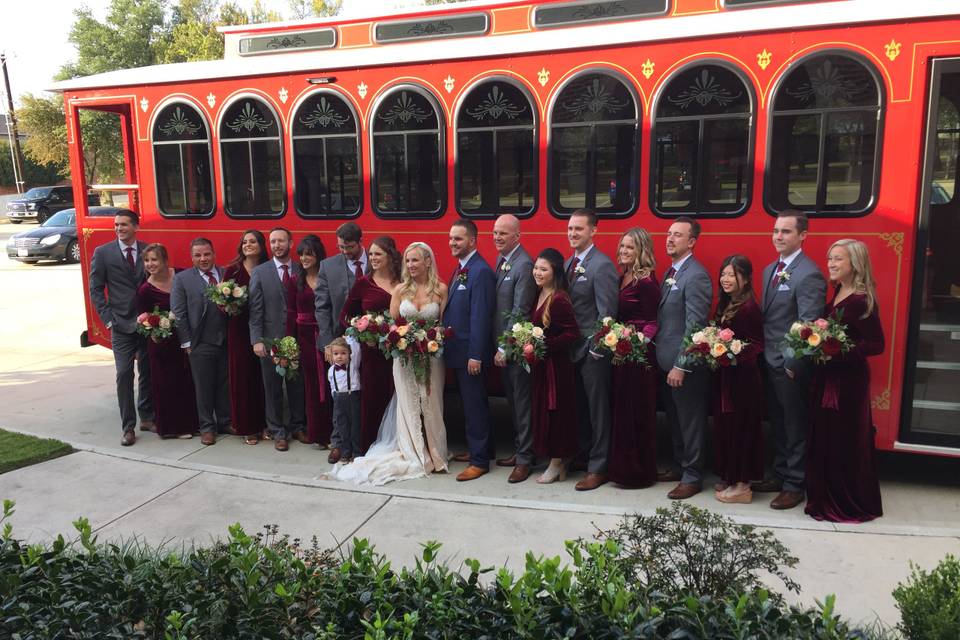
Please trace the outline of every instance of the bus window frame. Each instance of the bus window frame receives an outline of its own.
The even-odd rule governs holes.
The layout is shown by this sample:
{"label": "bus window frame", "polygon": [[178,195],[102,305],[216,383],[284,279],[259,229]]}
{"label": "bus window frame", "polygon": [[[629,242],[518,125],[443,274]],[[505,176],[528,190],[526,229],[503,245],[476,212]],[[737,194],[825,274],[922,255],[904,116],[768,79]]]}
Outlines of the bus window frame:
{"label": "bus window frame", "polygon": [[[730,219],[740,217],[749,211],[753,201],[753,193],[756,186],[756,152],[757,118],[759,107],[756,88],[750,80],[749,75],[745,69],[727,60],[714,58],[702,58],[691,61],[676,69],[660,83],[651,101],[650,116],[649,164],[648,205],[655,218],[672,219],[683,216],[693,217],[699,219]],[[724,212],[712,211],[686,211],[668,212],[660,211],[655,204],[656,193],[657,165],[655,161],[657,144],[656,127],[658,120],[656,116],[657,110],[669,86],[678,76],[694,67],[706,65],[719,66],[728,70],[740,79],[747,91],[750,104],[749,115],[745,118],[736,114],[726,114],[714,116],[698,116],[687,118],[671,117],[664,119],[669,122],[680,122],[698,121],[702,124],[705,120],[746,119],[748,123],[746,165],[749,169],[749,184],[744,204],[736,209]],[[702,149],[703,137],[701,134],[698,138],[698,153]]]}
{"label": "bus window frame", "polygon": [[[479,78],[463,89],[453,108],[451,116],[452,124],[454,172],[454,206],[458,214],[466,218],[477,219],[495,219],[500,215],[500,211],[493,213],[475,213],[462,210],[460,206],[461,184],[460,152],[459,137],[460,129],[458,125],[459,114],[469,96],[486,83],[501,82],[515,86],[526,98],[533,114],[533,122],[529,127],[533,134],[532,155],[533,159],[532,178],[532,204],[528,213],[514,214],[518,219],[526,219],[534,216],[540,207],[540,132],[543,122],[533,90],[520,80],[507,75],[497,74]],[[527,127],[491,127],[465,128],[464,131],[483,131],[493,129],[527,130]]]}
{"label": "bus window frame", "polygon": [[[192,97],[185,94],[176,94],[167,97],[157,105],[152,114],[148,124],[148,130],[150,134],[150,152],[153,170],[154,192],[157,210],[162,218],[177,219],[209,219],[216,215],[219,203],[213,152],[213,138],[211,125],[202,108],[194,102]],[[164,211],[160,204],[158,174],[155,147],[157,143],[154,137],[154,128],[161,113],[174,104],[189,106],[199,115],[207,131],[207,137],[205,141],[207,146],[210,179],[211,201],[211,208],[209,212],[202,214],[171,214]],[[165,145],[190,143],[187,140],[168,143],[159,143]]]}
{"label": "bus window frame", "polygon": [[[875,65],[865,56],[853,50],[835,47],[830,47],[811,51],[790,61],[775,80],[769,93],[766,116],[765,166],[763,172],[763,184],[762,201],[764,210],[772,217],[776,217],[781,210],[774,207],[771,202],[773,136],[776,113],[774,106],[779,93],[787,79],[798,65],[812,58],[831,55],[845,56],[862,65],[872,77],[877,89],[878,105],[869,109],[876,109],[876,127],[874,151],[874,161],[870,198],[866,206],[859,210],[842,212],[838,211],[817,211],[815,204],[813,209],[795,206],[788,203],[787,209],[796,209],[806,214],[811,219],[836,219],[864,217],[872,213],[880,200],[881,172],[883,162],[885,122],[887,105],[887,89],[882,76]],[[809,109],[810,113],[832,113],[841,111],[841,109]],[[866,107],[848,109],[852,111],[866,111]],[[818,158],[818,175],[821,168]],[[821,144],[823,136],[821,124]]]}

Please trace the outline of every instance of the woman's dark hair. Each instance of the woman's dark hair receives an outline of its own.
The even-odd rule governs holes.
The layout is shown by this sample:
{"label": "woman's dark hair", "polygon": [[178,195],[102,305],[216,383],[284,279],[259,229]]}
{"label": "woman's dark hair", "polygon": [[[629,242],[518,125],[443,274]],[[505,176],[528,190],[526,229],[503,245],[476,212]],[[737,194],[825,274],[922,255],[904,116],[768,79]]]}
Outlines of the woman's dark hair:
{"label": "woman's dark hair", "polygon": [[[325,248],[320,238],[314,234],[307,234],[298,244],[296,250],[298,257],[306,254],[310,254],[314,256],[318,263],[326,258],[326,253]],[[301,288],[306,285],[306,269],[300,269],[298,275],[298,284]]]}
{"label": "woman's dark hair", "polygon": [[257,264],[262,264],[268,260],[269,256],[264,235],[258,230],[254,229],[250,229],[243,232],[237,250],[237,255],[229,265],[239,267],[244,261],[245,257],[243,253],[243,240],[248,235],[253,235],[257,242],[259,249]]}
{"label": "woman's dark hair", "polygon": [[372,241],[371,246],[376,246],[386,253],[390,261],[391,271],[393,281],[399,282],[401,278],[402,256],[398,250],[392,237],[386,236],[380,236]]}
{"label": "woman's dark hair", "polygon": [[545,328],[550,326],[551,309],[554,297],[559,290],[565,292],[569,289],[566,274],[564,268],[564,259],[562,254],[557,250],[553,248],[546,248],[536,257],[547,262],[550,266],[553,273],[554,281],[554,291],[544,303],[544,311],[542,315],[542,321]]}
{"label": "woman's dark hair", "polygon": [[739,294],[732,296],[726,293],[720,285],[718,275],[718,286],[719,292],[715,318],[721,323],[727,322],[735,316],[740,306],[748,300],[755,298],[752,281],[753,270],[751,261],[745,256],[740,254],[734,254],[725,258],[721,265],[719,273],[722,274],[727,265],[732,267],[741,286]]}

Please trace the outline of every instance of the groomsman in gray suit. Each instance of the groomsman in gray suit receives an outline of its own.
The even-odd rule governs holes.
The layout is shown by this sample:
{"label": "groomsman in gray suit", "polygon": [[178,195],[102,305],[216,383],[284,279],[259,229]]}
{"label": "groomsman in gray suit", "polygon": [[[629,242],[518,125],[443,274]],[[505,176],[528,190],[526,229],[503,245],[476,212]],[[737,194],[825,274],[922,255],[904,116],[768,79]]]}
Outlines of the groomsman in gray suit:
{"label": "groomsman in gray suit", "polygon": [[672,262],[664,277],[658,314],[659,329],[656,338],[656,355],[659,366],[666,378],[661,388],[661,395],[671,433],[673,449],[673,469],[657,476],[662,481],[680,481],[668,494],[668,498],[677,500],[689,498],[703,490],[703,446],[706,429],[709,397],[709,372],[686,366],[682,351],[682,338],[696,327],[706,326],[712,300],[712,285],[710,275],[692,253],[701,231],[699,223],[689,217],[678,217],[667,231],[666,251]]}
{"label": "groomsman in gray suit", "polygon": [[[276,340],[288,335],[287,318],[287,299],[296,295],[296,281],[300,266],[291,260],[292,235],[286,228],[278,227],[270,231],[269,242],[273,258],[254,269],[249,287],[250,337],[254,352],[260,358],[265,395],[266,423],[278,451],[287,451],[289,447],[288,441],[291,437],[306,443],[305,426],[304,389],[302,375],[292,380],[285,380],[277,374],[264,340]],[[284,422],[283,399],[284,383],[286,387],[289,409],[289,422]]]}
{"label": "groomsman in gray suit", "polygon": [[[138,412],[141,422],[141,430],[152,430],[154,426],[154,413],[150,389],[149,366],[145,339],[136,332],[136,296],[138,288],[146,280],[141,255],[147,244],[136,240],[140,217],[133,211],[122,209],[114,217],[114,228],[117,239],[96,247],[92,258],[88,281],[91,300],[101,320],[110,332],[116,370],[116,387],[122,427],[122,446],[132,446],[136,439],[135,431]],[[134,395],[134,362],[136,358],[139,380],[137,402]]]}
{"label": "groomsman in gray suit", "polygon": [[356,279],[368,273],[368,261],[366,252],[362,244],[362,230],[355,222],[347,222],[338,227],[336,232],[338,253],[320,262],[315,293],[315,312],[318,324],[318,350],[324,350],[328,363],[331,355],[325,351],[330,341],[344,333],[340,321],[340,314],[348,294]]}
{"label": "groomsman in gray suit", "polygon": [[775,452],[772,478],[752,484],[753,491],[779,492],[769,505],[775,509],[791,509],[804,501],[805,463],[805,439],[808,428],[806,394],[809,377],[805,362],[786,357],[783,351],[784,337],[793,323],[799,320],[811,321],[823,316],[827,283],[816,264],[802,252],[802,245],[808,233],[808,217],[800,211],[789,209],[778,214],[773,233],[773,243],[779,255],[763,272],[761,308],[763,313],[767,406]]}
{"label": "groomsman in gray suit", "polygon": [[194,267],[175,275],[171,292],[171,308],[178,320],[176,327],[182,349],[188,354],[195,391],[202,445],[214,445],[218,431],[229,432],[231,424],[227,361],[227,317],[207,296],[207,290],[223,281],[223,271],[215,265],[215,255],[212,241],[200,236],[191,242],[191,257]]}
{"label": "groomsman in gray suit", "polygon": [[575,365],[577,381],[577,406],[581,435],[589,438],[587,476],[576,484],[575,489],[582,492],[595,489],[608,482],[607,467],[611,426],[610,391],[611,359],[591,351],[590,342],[599,319],[616,316],[619,292],[619,276],[613,261],[594,246],[593,239],[597,229],[596,213],[586,209],[578,209],[569,217],[567,229],[568,240],[575,253],[564,264],[569,287],[570,295],[581,337],[572,347],[571,358]]}
{"label": "groomsman in gray suit", "polygon": [[[493,229],[494,244],[499,254],[495,269],[496,282],[495,309],[493,325],[494,341],[517,319],[528,319],[537,294],[536,286],[532,276],[533,261],[520,243],[520,221],[512,214],[503,214],[496,219]],[[528,479],[533,461],[533,439],[530,414],[531,375],[518,363],[505,361],[502,353],[498,351],[494,360],[495,365],[501,368],[501,375],[515,430],[515,455],[497,461],[498,466],[514,467],[507,481],[514,484]]]}

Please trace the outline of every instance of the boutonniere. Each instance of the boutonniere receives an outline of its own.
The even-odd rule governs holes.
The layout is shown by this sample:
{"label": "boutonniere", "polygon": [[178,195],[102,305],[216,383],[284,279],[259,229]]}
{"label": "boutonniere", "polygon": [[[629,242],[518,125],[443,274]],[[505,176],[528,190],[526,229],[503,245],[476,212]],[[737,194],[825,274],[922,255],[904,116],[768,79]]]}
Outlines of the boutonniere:
{"label": "boutonniere", "polygon": [[503,272],[509,272],[512,268],[509,262],[505,262],[501,265],[500,270]]}
{"label": "boutonniere", "polygon": [[575,269],[574,271],[576,275],[584,275],[586,271],[584,267],[582,265],[578,265]]}
{"label": "boutonniere", "polygon": [[461,269],[457,277],[457,280],[462,284],[467,282],[468,270],[469,269],[464,268],[462,269]]}
{"label": "boutonniere", "polygon": [[676,279],[672,277],[665,279],[665,285],[672,287],[676,284]]}
{"label": "boutonniere", "polygon": [[782,283],[786,282],[790,280],[791,275],[786,269],[779,271],[776,275],[780,282]]}

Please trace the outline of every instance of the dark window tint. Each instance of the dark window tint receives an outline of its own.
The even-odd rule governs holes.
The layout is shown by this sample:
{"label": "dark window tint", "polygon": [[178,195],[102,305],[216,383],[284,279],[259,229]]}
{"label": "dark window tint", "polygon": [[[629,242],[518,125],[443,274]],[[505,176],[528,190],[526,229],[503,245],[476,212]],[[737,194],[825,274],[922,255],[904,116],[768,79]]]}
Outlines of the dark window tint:
{"label": "dark window tint", "polygon": [[527,214],[535,209],[536,161],[533,106],[526,94],[514,85],[499,80],[480,84],[469,93],[458,113],[457,155],[458,169],[457,194],[458,211],[467,215],[495,215],[500,213]]}
{"label": "dark window tint", "polygon": [[470,14],[440,18],[432,18],[411,21],[407,20],[388,22],[380,22],[375,25],[375,40],[380,43],[430,39],[459,36],[481,35],[487,32],[488,20],[486,14]]}
{"label": "dark window tint", "polygon": [[295,114],[292,122],[295,201],[298,212],[306,217],[355,215],[360,209],[360,165],[356,118],[344,100],[332,91],[320,91],[306,99]]}
{"label": "dark window tint", "polygon": [[185,103],[173,103],[164,108],[158,115],[154,124],[152,134],[158,207],[162,214],[170,216],[210,215],[214,207],[212,169],[210,159],[210,144],[207,122],[193,106]]}
{"label": "dark window tint", "polygon": [[622,20],[663,14],[667,11],[668,5],[667,0],[617,0],[611,1],[583,0],[583,1],[536,7],[534,15],[534,22],[537,29],[556,26],[572,26],[580,23],[613,20]]}
{"label": "dark window tint", "polygon": [[282,214],[286,205],[279,122],[277,116],[260,100],[253,98],[243,98],[230,105],[223,118],[220,128],[225,207],[229,215],[241,217],[275,217]]}

